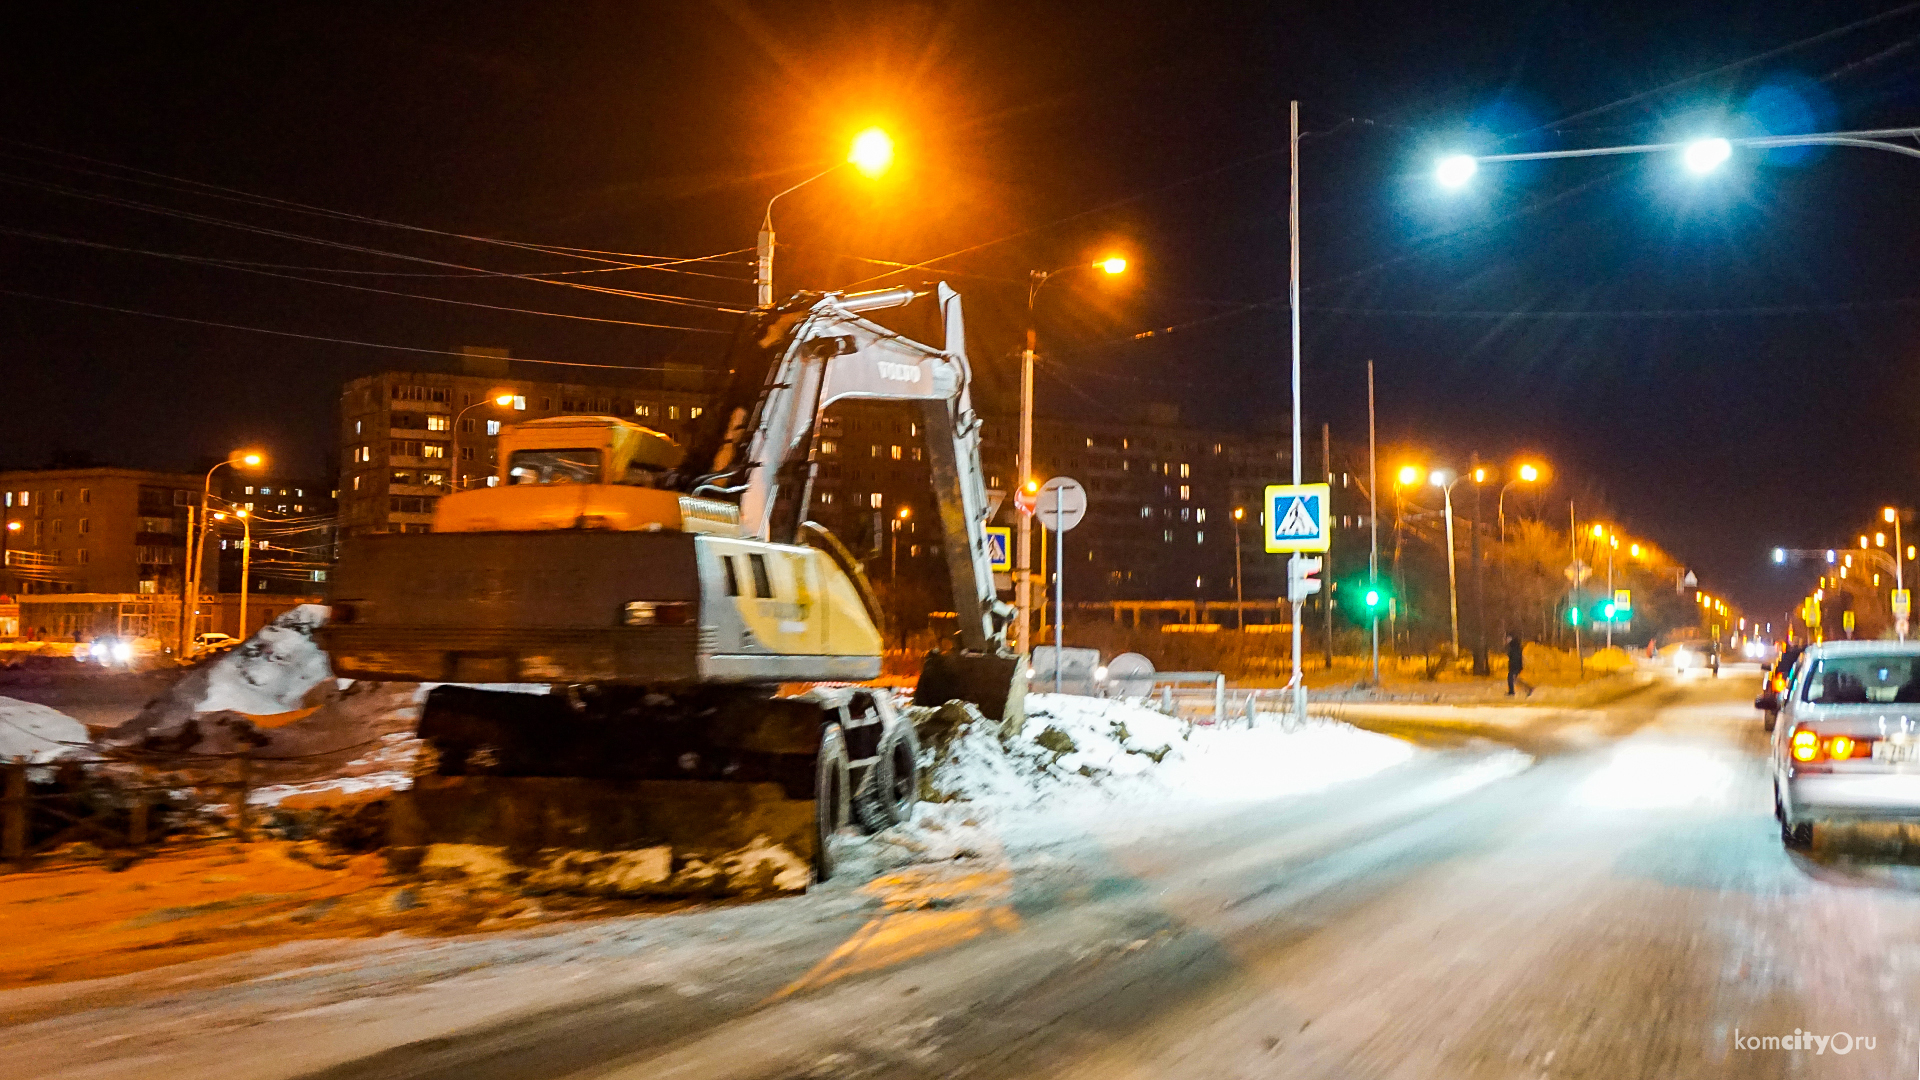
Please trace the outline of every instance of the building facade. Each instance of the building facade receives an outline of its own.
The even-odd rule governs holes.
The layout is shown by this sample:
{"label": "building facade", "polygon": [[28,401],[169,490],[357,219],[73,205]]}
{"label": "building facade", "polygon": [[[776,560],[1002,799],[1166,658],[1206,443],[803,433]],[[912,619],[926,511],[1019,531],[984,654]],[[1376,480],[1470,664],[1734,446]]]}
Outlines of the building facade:
{"label": "building facade", "polygon": [[[345,385],[340,402],[340,475],[337,487],[339,536],[345,537],[373,532],[428,532],[437,498],[461,488],[487,484],[497,468],[497,437],[502,424],[544,417],[571,414],[611,415],[631,420],[685,442],[708,399],[696,389],[674,387],[675,381],[697,384],[697,371],[679,380],[669,377],[656,386],[573,384],[512,377],[501,359],[493,374],[484,362],[463,373],[387,372],[355,380]],[[508,406],[494,403],[502,395],[512,399]]]}
{"label": "building facade", "polygon": [[198,506],[203,479],[200,475],[111,468],[0,472],[6,523],[5,575],[0,575],[0,592],[179,595],[185,566],[188,508]]}

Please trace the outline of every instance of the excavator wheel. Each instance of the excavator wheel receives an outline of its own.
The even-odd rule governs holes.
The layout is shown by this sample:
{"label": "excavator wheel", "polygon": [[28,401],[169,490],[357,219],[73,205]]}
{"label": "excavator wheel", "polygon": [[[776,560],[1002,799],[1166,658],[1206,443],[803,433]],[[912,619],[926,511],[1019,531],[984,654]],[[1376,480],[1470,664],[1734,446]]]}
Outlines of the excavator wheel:
{"label": "excavator wheel", "polygon": [[814,857],[816,881],[829,881],[835,869],[834,843],[840,830],[850,823],[849,759],[844,731],[838,722],[829,722],[822,726],[816,766],[815,803],[817,833]]}
{"label": "excavator wheel", "polygon": [[866,831],[875,833],[912,821],[919,794],[919,748],[912,724],[901,719],[882,734],[872,763],[852,798],[853,811]]}

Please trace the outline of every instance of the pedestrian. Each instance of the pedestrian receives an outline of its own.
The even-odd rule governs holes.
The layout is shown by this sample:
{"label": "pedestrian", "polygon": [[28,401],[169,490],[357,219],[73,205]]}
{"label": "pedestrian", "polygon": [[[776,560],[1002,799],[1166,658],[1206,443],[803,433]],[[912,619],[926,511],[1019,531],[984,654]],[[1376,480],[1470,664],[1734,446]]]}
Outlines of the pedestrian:
{"label": "pedestrian", "polygon": [[1532,685],[1520,677],[1524,667],[1524,643],[1517,634],[1509,634],[1506,645],[1508,665],[1507,677],[1508,681],[1507,696],[1514,696],[1516,685],[1524,686],[1529,697],[1534,689]]}

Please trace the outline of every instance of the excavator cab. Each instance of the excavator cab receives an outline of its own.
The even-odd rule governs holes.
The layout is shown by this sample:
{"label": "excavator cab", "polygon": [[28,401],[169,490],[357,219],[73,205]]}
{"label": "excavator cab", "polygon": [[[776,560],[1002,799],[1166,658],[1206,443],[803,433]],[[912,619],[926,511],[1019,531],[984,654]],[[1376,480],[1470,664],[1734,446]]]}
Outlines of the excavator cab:
{"label": "excavator cab", "polygon": [[529,421],[504,428],[500,437],[500,463],[491,485],[442,497],[435,509],[434,532],[484,532],[554,529],[607,529],[629,531],[683,530],[685,499],[660,485],[685,456],[685,450],[667,435],[613,416],[564,416]]}

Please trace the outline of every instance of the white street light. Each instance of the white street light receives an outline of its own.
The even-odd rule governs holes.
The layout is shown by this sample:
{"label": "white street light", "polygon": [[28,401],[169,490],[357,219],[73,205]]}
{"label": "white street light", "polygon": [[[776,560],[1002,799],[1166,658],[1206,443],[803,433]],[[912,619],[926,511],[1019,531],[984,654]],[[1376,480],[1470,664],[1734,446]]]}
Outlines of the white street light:
{"label": "white street light", "polygon": [[1439,161],[1436,171],[1437,180],[1443,187],[1458,188],[1467,183],[1477,172],[1478,164],[1474,157],[1464,154],[1456,154],[1444,157]]}
{"label": "white street light", "polygon": [[1713,137],[1694,140],[1686,145],[1683,156],[1686,167],[1695,174],[1703,174],[1713,171],[1730,157],[1732,148],[1728,140],[1723,138]]}

